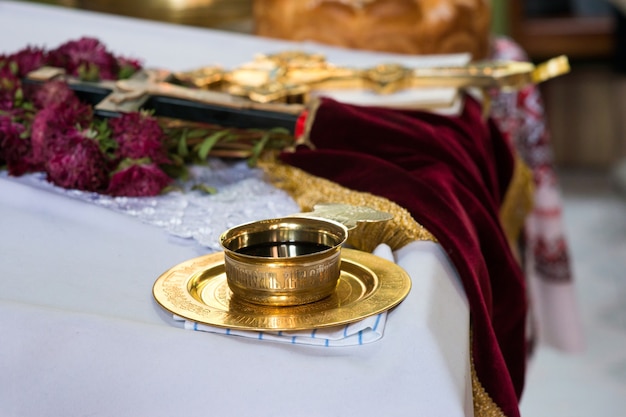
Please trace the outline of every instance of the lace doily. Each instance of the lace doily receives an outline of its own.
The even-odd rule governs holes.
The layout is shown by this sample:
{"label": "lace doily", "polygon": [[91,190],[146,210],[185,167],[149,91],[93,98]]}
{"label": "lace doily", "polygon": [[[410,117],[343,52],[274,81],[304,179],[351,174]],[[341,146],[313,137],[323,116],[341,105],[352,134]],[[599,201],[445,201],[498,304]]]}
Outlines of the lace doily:
{"label": "lace doily", "polygon": [[[155,197],[113,197],[101,194],[60,188],[46,181],[45,173],[28,174],[21,177],[9,177],[5,171],[0,174],[4,177],[113,210],[137,218],[143,222],[162,228],[172,235],[181,238],[194,240],[211,251],[221,251],[218,239],[221,233],[233,226],[252,221],[289,215],[301,211],[296,202],[285,192],[271,185],[264,180],[262,170],[249,168],[245,162],[230,163],[217,159],[209,161],[208,166],[190,166],[190,179],[184,182],[176,183],[183,191],[174,191]],[[197,183],[215,188],[218,192],[213,194],[192,190]]]}

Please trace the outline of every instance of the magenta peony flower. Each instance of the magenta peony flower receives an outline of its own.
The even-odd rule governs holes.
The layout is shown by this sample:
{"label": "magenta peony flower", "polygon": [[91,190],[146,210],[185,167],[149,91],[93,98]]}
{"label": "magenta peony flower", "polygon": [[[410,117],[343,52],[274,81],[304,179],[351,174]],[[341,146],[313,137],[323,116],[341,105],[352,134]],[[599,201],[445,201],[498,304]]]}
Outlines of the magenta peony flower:
{"label": "magenta peony flower", "polygon": [[32,157],[34,163],[44,163],[49,157],[51,150],[55,153],[62,152],[68,144],[64,137],[65,133],[72,130],[77,126],[84,128],[88,127],[92,119],[92,109],[87,105],[77,102],[71,106],[67,106],[63,103],[57,103],[46,107],[41,110],[35,115],[31,129],[31,135]]}
{"label": "magenta peony flower", "polygon": [[124,79],[128,78],[138,71],[142,68],[142,64],[139,60],[123,57],[117,57],[118,64],[119,68],[119,72],[117,78],[120,79]]}
{"label": "magenta peony flower", "polygon": [[136,159],[149,158],[155,163],[160,164],[170,162],[164,144],[165,135],[155,118],[140,112],[133,112],[131,113],[126,113],[117,118],[109,120],[109,125],[111,129],[113,139],[118,143],[117,156],[120,159]]}
{"label": "magenta peony flower", "polygon": [[161,170],[156,164],[152,163],[140,164],[135,163],[119,170],[112,175],[106,193],[113,196],[141,197],[158,195],[167,185],[171,183],[172,179]]}
{"label": "magenta peony flower", "polygon": [[49,52],[48,61],[50,65],[64,68],[71,75],[90,80],[104,79],[109,80],[116,79],[119,72],[119,65],[115,56],[106,49],[105,45],[95,38],[84,37],[78,40],[66,42],[55,49]]}
{"label": "magenta peony flower", "polygon": [[24,138],[25,127],[20,123],[13,121],[11,117],[7,115],[0,115],[0,163],[6,163],[10,175],[19,176],[36,169],[32,164],[30,140],[27,136]]}
{"label": "magenta peony flower", "polygon": [[100,150],[97,142],[87,136],[85,132],[74,129],[69,129],[56,142],[54,147],[49,150],[49,157],[45,164],[45,168],[48,180],[53,183],[64,188],[77,189],[87,191],[101,191],[107,188],[108,182],[107,160]]}
{"label": "magenta peony flower", "polygon": [[21,81],[11,70],[9,66],[0,66],[0,111],[9,111],[15,108],[15,102],[16,94],[21,87]]}
{"label": "magenta peony flower", "polygon": [[76,108],[82,105],[80,101],[74,92],[64,81],[49,81],[40,86],[35,92],[33,96],[33,102],[37,108],[42,109],[49,106],[60,104],[62,103],[65,107]]}
{"label": "magenta peony flower", "polygon": [[[0,55],[0,165],[6,165],[13,176],[37,170],[46,172],[48,180],[60,187],[122,195],[144,196],[157,194],[172,180],[156,164],[169,162],[164,144],[165,135],[154,118],[140,113],[125,115],[111,122],[94,119],[92,106],[82,103],[65,82],[52,81],[25,91],[21,78],[44,65],[59,66],[71,75],[90,80],[127,78],[142,67],[139,61],[112,55],[97,39],[84,37],[76,41],[70,41],[49,52],[39,48],[28,47],[11,55]],[[111,177],[110,167],[118,164],[118,171]],[[112,137],[112,125],[115,129],[116,138]]]}
{"label": "magenta peony flower", "polygon": [[[7,63],[14,62],[17,66],[17,76],[21,78],[25,76],[30,72],[40,68],[46,64],[46,60],[47,58],[44,49],[30,46],[4,58]],[[0,61],[2,61],[1,57]]]}

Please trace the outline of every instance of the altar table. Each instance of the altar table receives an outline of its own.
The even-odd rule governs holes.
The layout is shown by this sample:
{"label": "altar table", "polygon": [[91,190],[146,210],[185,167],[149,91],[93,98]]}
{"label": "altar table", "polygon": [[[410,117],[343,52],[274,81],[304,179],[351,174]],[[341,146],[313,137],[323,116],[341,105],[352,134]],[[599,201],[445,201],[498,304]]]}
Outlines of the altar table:
{"label": "altar table", "polygon": [[[152,284],[162,272],[183,261],[210,251],[194,242],[172,237],[166,231],[129,216],[3,175],[0,179],[0,416],[246,416],[296,415],[301,416],[473,416],[469,353],[469,310],[456,272],[438,243],[417,241],[395,253],[396,261],[411,275],[413,287],[407,299],[389,313],[383,339],[367,345],[330,348],[282,344],[186,330],[152,299]],[[242,35],[2,0],[0,4],[0,53],[12,53],[28,45],[52,47],[86,35],[98,38],[115,53],[143,59],[145,67],[185,70],[217,63],[227,67],[241,64],[257,53],[292,49],[300,45]],[[351,51],[314,46],[337,62],[351,59]]]}

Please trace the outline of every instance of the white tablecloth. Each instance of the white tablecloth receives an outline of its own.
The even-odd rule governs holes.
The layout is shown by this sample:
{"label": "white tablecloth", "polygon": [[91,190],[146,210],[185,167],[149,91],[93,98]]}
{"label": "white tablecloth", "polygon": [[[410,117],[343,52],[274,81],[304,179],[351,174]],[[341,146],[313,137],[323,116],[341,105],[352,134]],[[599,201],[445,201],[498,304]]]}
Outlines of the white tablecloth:
{"label": "white tablecloth", "polygon": [[[331,348],[283,345],[182,329],[152,298],[151,287],[161,272],[204,251],[198,244],[174,238],[162,229],[114,211],[5,178],[0,178],[0,417],[19,416],[261,416],[379,416],[383,415],[472,416],[469,356],[469,312],[455,272],[438,244],[418,241],[396,252],[396,261],[410,273],[414,285],[407,299],[389,314],[384,336],[379,342],[357,347]],[[0,3],[0,53],[13,52],[29,44],[52,46],[86,35],[97,37],[117,53],[145,58],[145,65],[176,70],[208,65],[220,57],[222,65],[235,66],[258,52],[294,48],[291,44],[246,36],[4,1]],[[351,56],[350,52],[321,47],[337,59]]]}

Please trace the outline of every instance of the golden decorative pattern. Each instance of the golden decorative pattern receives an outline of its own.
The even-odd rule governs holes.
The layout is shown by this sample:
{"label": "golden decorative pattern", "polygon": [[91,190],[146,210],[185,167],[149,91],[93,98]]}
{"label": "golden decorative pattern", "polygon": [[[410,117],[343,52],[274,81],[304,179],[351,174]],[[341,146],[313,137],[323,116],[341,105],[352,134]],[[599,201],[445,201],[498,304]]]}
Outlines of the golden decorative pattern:
{"label": "golden decorative pattern", "polygon": [[[507,417],[500,408],[493,400],[483,387],[477,375],[475,368],[473,357],[473,351],[470,355],[472,390],[474,410],[474,417]],[[472,339],[473,335],[470,330],[470,350],[472,345]]]}
{"label": "golden decorative pattern", "polygon": [[223,252],[213,253],[182,262],[162,274],[153,285],[153,296],[162,307],[172,313],[189,320],[214,326],[240,330],[273,331],[315,329],[347,324],[388,310],[399,304],[410,293],[411,279],[404,270],[394,263],[369,253],[343,248],[342,252],[341,273],[334,293],[319,301],[301,305],[279,307],[249,303],[233,294],[227,283]]}
{"label": "golden decorative pattern", "polygon": [[277,306],[284,306],[304,304],[321,300],[334,292],[341,272],[341,249],[348,236],[348,228],[343,224],[320,217],[288,216],[251,222],[230,228],[221,235],[219,240],[224,250],[224,262],[228,285],[233,293],[242,299],[258,304]]}
{"label": "golden decorative pattern", "polygon": [[309,212],[299,213],[296,217],[311,217],[332,220],[344,225],[349,230],[356,228],[359,223],[370,222],[385,222],[392,219],[393,215],[383,211],[375,210],[370,207],[364,206],[356,206],[347,204],[329,203],[315,204],[313,211]]}
{"label": "golden decorative pattern", "polygon": [[476,374],[473,361],[472,359],[471,369],[472,379],[472,389],[474,408],[474,416],[477,417],[507,417],[506,416],[497,404],[492,399],[481,384]]}
{"label": "golden decorative pattern", "polygon": [[387,199],[368,193],[354,191],[327,180],[309,174],[302,170],[274,161],[264,161],[258,164],[265,172],[269,181],[277,187],[289,193],[299,205],[303,211],[312,211],[316,204],[332,202],[360,206],[365,206],[392,214],[394,218],[388,222],[372,223],[362,223],[355,229],[350,232],[348,243],[359,250],[370,252],[379,244],[384,243],[390,246],[394,251],[416,240],[437,242],[436,237],[415,220],[407,210]]}
{"label": "golden decorative pattern", "polygon": [[246,97],[252,101],[259,103],[284,102],[289,103],[307,103],[313,90],[361,90],[372,91],[378,94],[390,94],[402,91],[427,87],[470,88],[496,88],[508,91],[518,90],[530,84],[542,82],[569,72],[570,68],[567,57],[559,56],[537,66],[530,62],[481,61],[462,66],[410,68],[396,63],[383,63],[367,68],[354,68],[338,66],[326,61],[323,56],[300,51],[286,51],[268,55],[258,54],[253,61],[245,64],[240,67],[224,73],[224,79],[227,83],[221,88],[235,96]]}
{"label": "golden decorative pattern", "polygon": [[520,261],[520,257],[518,243],[527,217],[533,207],[533,197],[534,189],[533,174],[529,167],[517,156],[513,175],[500,209],[500,215],[501,223],[510,246],[517,260]]}
{"label": "golden decorative pattern", "polygon": [[[253,102],[263,104],[271,103],[306,104],[312,96],[311,92],[318,90],[362,90],[384,95],[407,90],[431,87],[464,89],[465,88],[518,90],[530,84],[542,82],[569,72],[569,62],[566,56],[559,56],[537,66],[530,62],[506,61],[481,61],[459,66],[410,68],[397,63],[382,63],[366,68],[357,68],[338,66],[327,61],[321,54],[290,50],[271,54],[259,54],[251,61],[231,70],[223,70],[218,67],[201,68],[173,74],[177,81],[217,92],[228,93],[234,97],[245,98]],[[152,89],[164,87],[153,83]]]}

